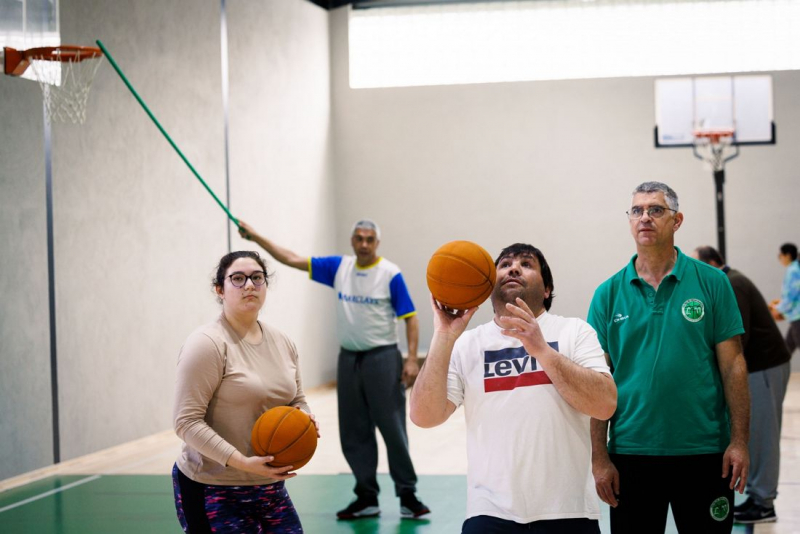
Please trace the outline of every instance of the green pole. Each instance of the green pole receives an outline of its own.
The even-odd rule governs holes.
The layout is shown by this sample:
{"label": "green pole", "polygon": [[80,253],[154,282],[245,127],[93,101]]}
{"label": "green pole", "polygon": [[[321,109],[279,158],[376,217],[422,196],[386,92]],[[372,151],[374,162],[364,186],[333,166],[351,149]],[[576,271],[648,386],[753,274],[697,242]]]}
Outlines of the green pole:
{"label": "green pole", "polygon": [[220,200],[200,175],[167,133],[128,80],[109,52],[100,40],[95,41],[101,49],[111,65],[120,77],[126,86],[165,138],[191,171],[217,203],[225,212],[231,221],[239,227],[239,221],[231,213],[225,205]]}

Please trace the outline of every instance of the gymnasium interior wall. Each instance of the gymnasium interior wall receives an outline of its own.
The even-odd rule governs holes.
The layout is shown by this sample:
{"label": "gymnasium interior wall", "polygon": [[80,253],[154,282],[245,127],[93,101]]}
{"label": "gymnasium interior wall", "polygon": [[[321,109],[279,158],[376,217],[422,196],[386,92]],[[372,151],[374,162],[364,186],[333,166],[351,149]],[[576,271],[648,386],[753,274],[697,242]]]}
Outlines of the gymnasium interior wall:
{"label": "gymnasium interior wall", "polygon": [[[99,70],[90,97],[85,125],[53,124],[53,200],[61,459],[66,460],[172,427],[172,395],[178,351],[189,332],[216,318],[220,310],[210,289],[213,268],[227,249],[227,218],[178,157],[106,62]],[[232,212],[268,235],[295,247],[325,253],[334,252],[334,212],[329,134],[330,115],[328,13],[304,0],[228,0],[230,180]],[[0,338],[0,479],[52,464],[52,440],[42,99],[37,83],[0,75],[0,184],[1,283],[4,291]],[[100,38],[157,118],[213,190],[225,200],[225,151],[221,77],[220,2],[133,0],[116,2],[61,0],[61,42],[91,45]],[[297,343],[308,387],[331,381],[335,364],[334,317],[314,312],[317,301],[330,294],[270,261],[276,276],[261,318],[283,330]],[[233,249],[257,248],[234,233]]]}
{"label": "gymnasium interior wall", "polygon": [[0,283],[2,314],[0,318],[0,437],[0,479],[46,465],[52,461],[50,401],[50,377],[46,224],[45,219],[45,167],[43,155],[43,126],[41,94],[33,91],[37,88],[0,75],[0,200]]}
{"label": "gymnasium interior wall", "polygon": [[[334,134],[336,145],[337,204],[342,224],[368,214],[377,218],[383,230],[382,253],[401,266],[420,313],[420,346],[426,347],[432,335],[432,319],[424,273],[429,257],[442,243],[459,238],[479,242],[494,257],[506,246],[519,241],[539,246],[554,271],[555,295],[552,313],[585,318],[595,287],[628,263],[635,250],[626,215],[633,189],[643,181],[656,180],[669,184],[678,194],[685,221],[676,236],[676,245],[688,254],[698,245],[717,245],[715,188],[712,172],[693,156],[691,149],[654,149],[654,81],[652,77],[368,89],[350,89],[348,79],[347,10],[339,9],[331,13]],[[778,246],[787,241],[800,242],[800,212],[797,208],[800,130],[800,71],[772,72],[778,144],[742,148],[741,155],[726,166],[725,202],[728,261],[752,279],[767,299],[779,298],[784,269],[777,261]],[[471,321],[476,325],[491,319],[491,307],[488,301]]]}
{"label": "gymnasium interior wall", "polygon": [[[431,253],[446,240],[469,239],[482,244],[494,257],[503,246],[518,241],[534,243],[544,251],[556,276],[553,313],[584,317],[595,286],[625,265],[634,251],[625,216],[632,188],[644,180],[663,180],[677,189],[686,220],[676,239],[686,252],[699,244],[716,244],[713,176],[685,149],[653,149],[653,79],[637,78],[355,90],[348,86],[347,8],[327,12],[304,0],[227,0],[230,96],[229,135],[231,210],[276,242],[304,255],[349,253],[349,228],[358,217],[374,217],[384,230],[380,253],[401,266],[420,314],[422,354],[432,334],[424,267]],[[192,330],[220,313],[209,286],[213,266],[227,248],[227,219],[152,124],[108,64],[102,65],[90,95],[87,124],[53,126],[54,229],[61,452],[64,460],[170,428],[175,363],[181,343]],[[0,331],[0,479],[51,464],[52,451],[42,103],[35,83],[0,76],[0,285],[4,295]],[[224,199],[225,153],[221,80],[219,2],[128,0],[116,2],[61,0],[62,42],[90,44],[101,38],[154,113],[211,187]],[[800,143],[799,72],[773,72],[778,145],[746,148],[727,168],[726,198],[729,262],[752,278],[768,299],[779,295],[783,270],[776,259],[778,245],[797,237],[800,219],[794,198]],[[272,261],[275,276],[262,318],[285,331],[298,345],[307,388],[335,379],[335,304],[331,291]],[[233,233],[232,249],[256,248]],[[489,305],[484,305],[474,323],[490,319]]]}

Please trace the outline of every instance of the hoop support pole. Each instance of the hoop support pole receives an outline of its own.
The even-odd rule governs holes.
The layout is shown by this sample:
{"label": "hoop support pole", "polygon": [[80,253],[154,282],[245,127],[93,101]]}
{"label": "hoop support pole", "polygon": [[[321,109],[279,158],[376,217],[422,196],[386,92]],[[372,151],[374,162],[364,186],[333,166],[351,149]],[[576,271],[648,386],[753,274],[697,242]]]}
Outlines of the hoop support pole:
{"label": "hoop support pole", "polygon": [[195,176],[217,203],[225,212],[230,220],[239,227],[239,221],[231,213],[225,204],[221,202],[217,196],[204,180],[171,138],[130,83],[107,49],[101,41],[97,40],[96,42],[114,69],[137,101],[158,129]]}
{"label": "hoop support pole", "polygon": [[714,171],[715,190],[716,198],[717,226],[718,248],[720,254],[723,258],[727,258],[726,253],[726,239],[725,224],[724,201],[724,191],[725,173],[724,168]]}

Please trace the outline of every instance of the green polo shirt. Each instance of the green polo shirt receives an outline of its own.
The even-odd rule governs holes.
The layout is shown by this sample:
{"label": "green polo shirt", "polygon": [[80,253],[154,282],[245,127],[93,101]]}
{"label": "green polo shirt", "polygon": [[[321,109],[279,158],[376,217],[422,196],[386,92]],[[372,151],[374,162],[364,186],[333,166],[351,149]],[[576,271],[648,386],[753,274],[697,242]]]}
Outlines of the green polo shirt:
{"label": "green polo shirt", "polygon": [[727,276],[720,270],[686,256],[677,248],[677,260],[672,272],[663,279],[657,291],[639,277],[635,267],[636,254],[627,266],[597,288],[591,304],[587,321],[596,329],[602,348],[610,355],[612,373],[618,389],[618,407],[610,422],[609,452],[621,454],[656,455],[690,455],[724,452],[730,441],[730,424],[715,351],[716,344],[744,332],[735,296]]}

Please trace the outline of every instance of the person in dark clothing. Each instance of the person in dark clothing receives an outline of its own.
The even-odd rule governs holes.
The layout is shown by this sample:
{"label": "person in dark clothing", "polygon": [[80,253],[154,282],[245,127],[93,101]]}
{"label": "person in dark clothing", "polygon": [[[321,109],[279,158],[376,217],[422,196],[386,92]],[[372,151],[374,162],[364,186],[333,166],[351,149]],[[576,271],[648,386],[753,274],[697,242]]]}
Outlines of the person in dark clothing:
{"label": "person in dark clothing", "polygon": [[751,393],[750,446],[750,477],[747,483],[747,500],[734,508],[734,522],[747,524],[777,521],[773,502],[777,496],[779,472],[782,409],[790,374],[790,354],[769,309],[766,301],[753,282],[740,272],[727,266],[719,253],[709,245],[695,249],[694,258],[725,271],[733,287],[745,330],[742,339],[744,354],[749,373],[748,378]]}

